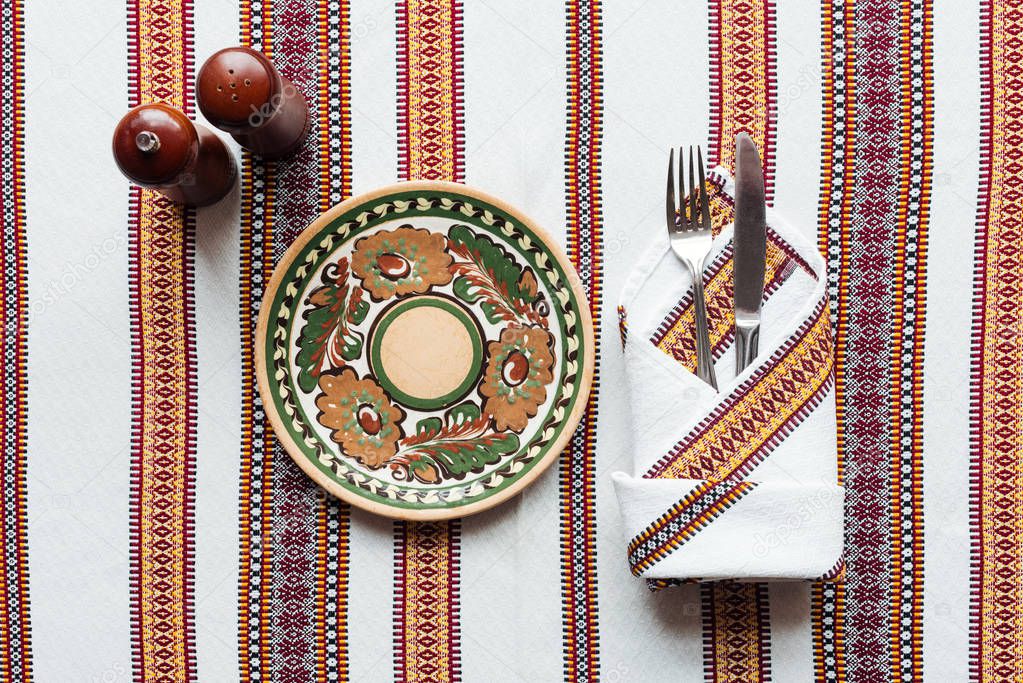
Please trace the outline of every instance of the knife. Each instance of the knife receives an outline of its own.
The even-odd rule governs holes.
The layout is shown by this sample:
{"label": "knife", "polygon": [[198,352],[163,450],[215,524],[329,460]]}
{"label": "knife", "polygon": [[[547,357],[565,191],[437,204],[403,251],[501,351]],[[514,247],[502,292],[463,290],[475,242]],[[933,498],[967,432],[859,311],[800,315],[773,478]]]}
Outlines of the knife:
{"label": "knife", "polygon": [[757,355],[760,323],[760,309],[763,292],[766,260],[766,214],[764,181],[759,153],[753,140],[745,133],[740,133],[736,138],[736,172],[733,281],[736,337],[736,368],[739,373],[750,364]]}

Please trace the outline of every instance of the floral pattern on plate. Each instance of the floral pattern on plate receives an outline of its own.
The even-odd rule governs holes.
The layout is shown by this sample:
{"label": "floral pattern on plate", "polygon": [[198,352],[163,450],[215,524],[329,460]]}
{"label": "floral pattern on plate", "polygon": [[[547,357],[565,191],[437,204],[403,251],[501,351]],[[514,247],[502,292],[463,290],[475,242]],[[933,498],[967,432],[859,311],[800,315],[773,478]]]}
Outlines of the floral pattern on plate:
{"label": "floral pattern on plate", "polygon": [[503,498],[532,478],[525,476],[539,464],[547,464],[565,444],[582,408],[592,366],[591,332],[586,304],[568,276],[567,261],[539,233],[498,206],[446,183],[445,191],[398,192],[362,203],[351,199],[309,228],[290,250],[272,281],[266,304],[267,331],[261,338],[261,391],[266,391],[274,426],[289,452],[309,474],[335,494],[385,514],[431,518],[453,516],[458,509],[474,511],[489,497]]}

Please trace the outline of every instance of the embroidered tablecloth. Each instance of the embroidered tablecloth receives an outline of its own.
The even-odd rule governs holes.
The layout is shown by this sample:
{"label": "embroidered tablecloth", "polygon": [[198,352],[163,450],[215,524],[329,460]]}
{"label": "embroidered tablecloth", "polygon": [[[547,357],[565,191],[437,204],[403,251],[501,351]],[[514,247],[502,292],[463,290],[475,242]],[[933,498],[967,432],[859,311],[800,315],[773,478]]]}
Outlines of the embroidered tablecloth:
{"label": "embroidered tablecloth", "polygon": [[[456,681],[755,681],[1020,680],[1023,676],[1021,511],[1023,436],[1023,232],[1023,8],[1019,1],[873,0],[774,3],[767,0],[506,3],[490,0],[154,0],[54,3],[5,0],[0,6],[0,190],[3,246],[2,543],[0,590],[0,679],[12,681]],[[351,195],[405,178],[453,179],[476,185],[520,207],[559,239],[576,266],[598,323],[598,367],[589,409],[559,464],[501,508],[456,522],[404,524],[370,516],[332,499],[308,481],[275,442],[255,390],[252,343],[262,288],[290,240],[321,211]],[[627,468],[632,456],[616,301],[629,270],[663,227],[664,171],[670,145],[703,144],[708,163],[732,167],[734,134],[750,132],[765,160],[769,199],[825,256],[834,335],[840,471],[845,489],[845,570],[837,582],[687,585],[654,592],[630,574],[610,472]],[[314,110],[309,142],[295,158],[271,163],[240,152],[240,189],[215,207],[187,211],[127,184],[112,164],[109,135],[128,105],[159,100],[194,114],[194,72],[212,51],[238,43],[264,50],[305,95]]]}

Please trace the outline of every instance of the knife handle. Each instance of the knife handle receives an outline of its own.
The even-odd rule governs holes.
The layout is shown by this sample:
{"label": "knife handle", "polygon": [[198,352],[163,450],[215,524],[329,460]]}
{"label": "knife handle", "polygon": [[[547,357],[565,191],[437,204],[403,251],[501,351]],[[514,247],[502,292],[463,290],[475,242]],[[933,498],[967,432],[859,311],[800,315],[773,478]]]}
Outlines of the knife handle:
{"label": "knife handle", "polygon": [[756,357],[758,353],[759,329],[759,324],[746,326],[736,325],[736,371],[740,372],[750,365]]}

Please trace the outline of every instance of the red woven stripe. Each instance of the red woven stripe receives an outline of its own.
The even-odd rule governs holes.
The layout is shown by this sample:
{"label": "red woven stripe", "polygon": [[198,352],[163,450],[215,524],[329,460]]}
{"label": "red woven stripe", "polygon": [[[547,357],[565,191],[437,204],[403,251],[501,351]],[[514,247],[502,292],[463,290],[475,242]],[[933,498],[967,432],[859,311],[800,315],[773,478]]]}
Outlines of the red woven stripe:
{"label": "red woven stripe", "polygon": [[5,54],[3,80],[0,84],[0,126],[3,132],[0,150],[11,173],[0,178],[3,186],[0,234],[4,264],[0,277],[4,298],[2,316],[4,362],[2,378],[5,386],[15,388],[0,396],[0,432],[5,450],[0,457],[0,508],[5,532],[0,559],[0,679],[29,681],[32,677],[26,530],[26,507],[27,343],[28,299],[26,287],[27,244],[25,235],[23,131],[24,45],[22,6],[20,0],[15,0],[0,8],[3,24],[0,40]]}
{"label": "red woven stripe", "polygon": [[[602,307],[603,253],[600,175],[600,145],[603,122],[602,71],[602,10],[600,2],[570,0],[567,4],[567,26],[568,48],[567,66],[568,129],[566,137],[566,193],[569,258],[578,270],[589,299],[593,320],[599,321]],[[594,376],[588,406],[560,461],[561,537],[564,673],[567,681],[596,680],[599,676],[599,654],[594,497],[597,401],[600,390],[600,330],[597,324]]]}

